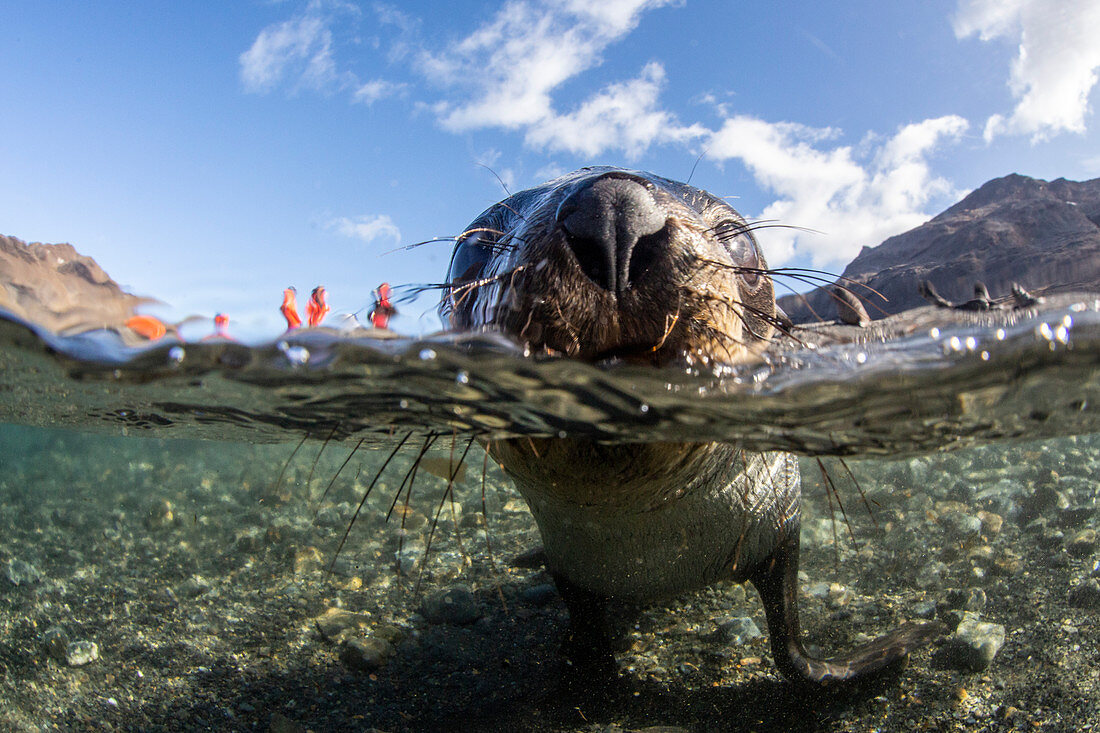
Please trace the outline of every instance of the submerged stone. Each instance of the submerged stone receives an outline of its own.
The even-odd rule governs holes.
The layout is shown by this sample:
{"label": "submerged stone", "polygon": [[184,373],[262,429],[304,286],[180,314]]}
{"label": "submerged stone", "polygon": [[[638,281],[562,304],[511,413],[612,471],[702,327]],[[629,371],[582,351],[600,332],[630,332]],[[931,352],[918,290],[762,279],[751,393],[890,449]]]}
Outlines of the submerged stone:
{"label": "submerged stone", "polygon": [[976,614],[967,613],[957,627],[953,636],[949,641],[949,653],[953,664],[959,668],[979,672],[988,668],[1005,642],[1005,626],[979,621]]}
{"label": "submerged stone", "polygon": [[1097,550],[1098,535],[1095,529],[1086,529],[1077,533],[1067,545],[1066,549],[1069,555],[1078,558],[1086,558],[1092,555]]}
{"label": "submerged stone", "polygon": [[472,592],[463,586],[457,586],[435,593],[425,598],[421,611],[426,620],[432,623],[442,623],[458,625],[464,625],[473,623],[481,617],[482,613],[480,605]]}
{"label": "submerged stone", "polygon": [[347,665],[352,668],[370,672],[381,668],[394,653],[394,648],[392,644],[384,639],[374,637],[356,638],[347,639],[340,654],[341,660]]}
{"label": "submerged stone", "polygon": [[65,629],[62,626],[56,625],[47,629],[42,636],[42,641],[48,655],[52,658],[58,661],[66,661],[67,657],[67,649],[70,642],[69,637]]}
{"label": "submerged stone", "polygon": [[69,643],[66,649],[66,661],[69,666],[82,666],[91,663],[99,658],[99,654],[98,645],[94,642],[82,640]]}
{"label": "submerged stone", "polygon": [[1081,608],[1100,609],[1100,582],[1095,578],[1091,578],[1076,585],[1070,592],[1068,598],[1070,605]]}
{"label": "submerged stone", "polygon": [[763,635],[751,617],[734,617],[719,624],[718,629],[721,638],[728,644],[741,646]]}
{"label": "submerged stone", "polygon": [[29,563],[19,559],[13,558],[8,561],[6,568],[6,576],[11,583],[17,586],[30,584],[39,582],[42,578],[42,574],[39,570]]}

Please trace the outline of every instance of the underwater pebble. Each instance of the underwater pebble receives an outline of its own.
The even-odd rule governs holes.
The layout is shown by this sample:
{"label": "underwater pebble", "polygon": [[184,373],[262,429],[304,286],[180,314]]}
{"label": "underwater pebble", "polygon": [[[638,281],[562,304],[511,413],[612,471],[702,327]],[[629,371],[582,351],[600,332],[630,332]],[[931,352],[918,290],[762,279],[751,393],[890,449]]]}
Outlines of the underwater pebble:
{"label": "underwater pebble", "polygon": [[82,666],[91,663],[99,658],[99,654],[98,645],[94,642],[81,640],[69,643],[66,649],[66,661],[69,666]]}
{"label": "underwater pebble", "polygon": [[1096,530],[1092,529],[1086,529],[1077,533],[1067,545],[1066,550],[1071,557],[1081,558],[1085,558],[1090,556],[1096,552],[1098,537]]}
{"label": "underwater pebble", "polygon": [[322,570],[325,566],[325,561],[324,557],[316,547],[311,546],[307,546],[296,549],[293,554],[293,571],[295,575],[301,575]]}
{"label": "underwater pebble", "polygon": [[983,610],[987,602],[987,597],[985,591],[980,588],[968,588],[964,589],[951,589],[946,594],[945,600],[949,608],[967,611],[979,612]]}
{"label": "underwater pebble", "polygon": [[398,573],[404,575],[410,575],[418,569],[425,553],[426,547],[423,543],[416,542],[406,544],[394,553]]}
{"label": "underwater pebble", "polygon": [[925,589],[940,585],[943,577],[948,572],[948,566],[944,563],[940,561],[931,561],[922,567],[918,572],[915,581],[918,587]]}
{"label": "underwater pebble", "polygon": [[351,668],[369,672],[381,668],[385,663],[395,652],[393,645],[384,639],[372,637],[356,637],[347,640],[340,652],[341,661]]}
{"label": "underwater pebble", "polygon": [[946,536],[950,541],[965,544],[973,541],[979,538],[982,530],[982,521],[978,517],[957,511],[950,511],[940,516],[939,520],[944,529]]}
{"label": "underwater pebble", "polygon": [[421,612],[426,620],[432,623],[441,624],[466,625],[474,622],[481,617],[482,613],[481,607],[473,593],[467,588],[463,586],[454,586],[426,597],[422,605]]}
{"label": "underwater pebble", "polygon": [[318,526],[325,527],[342,527],[347,523],[342,516],[340,511],[337,507],[329,505],[321,508],[317,513],[315,522]]}
{"label": "underwater pebble", "polygon": [[1062,531],[1047,527],[1041,532],[1036,540],[1037,546],[1049,549],[1061,549],[1065,542],[1065,535]]}
{"label": "underwater pebble", "polygon": [[1068,599],[1070,605],[1081,608],[1088,608],[1093,609],[1100,608],[1100,582],[1095,578],[1091,578],[1078,584],[1070,591]]}
{"label": "underwater pebble", "polygon": [[1095,508],[1090,506],[1071,506],[1059,512],[1057,520],[1058,525],[1067,529],[1075,529],[1080,527],[1089,521],[1095,513]]}
{"label": "underwater pebble", "polygon": [[1020,503],[1020,513],[1019,518],[1021,523],[1026,524],[1037,517],[1052,511],[1060,511],[1069,507],[1070,503],[1065,493],[1057,489],[1050,483],[1039,485],[1032,494],[1024,497]]}
{"label": "underwater pebble", "polygon": [[367,614],[351,612],[340,608],[331,607],[314,619],[314,623],[324,639],[331,642],[343,641],[369,625],[371,619]]}
{"label": "underwater pebble", "polygon": [[6,568],[6,576],[11,583],[16,586],[40,582],[43,576],[40,571],[29,563],[19,559],[13,558],[8,561]]}
{"label": "underwater pebble", "polygon": [[47,629],[42,636],[42,641],[48,656],[58,661],[66,661],[69,642],[69,638],[65,629],[58,624]]}
{"label": "underwater pebble", "polygon": [[968,613],[958,625],[953,636],[948,641],[951,658],[957,667],[975,672],[979,672],[988,668],[1005,642],[1005,626],[979,621],[976,615]]}
{"label": "underwater pebble", "polygon": [[999,534],[1002,529],[1004,520],[1002,516],[994,512],[981,510],[976,514],[982,525],[982,533],[988,536],[994,536]]}
{"label": "underwater pebble", "polygon": [[1023,572],[1024,564],[1021,555],[1011,550],[1003,549],[994,559],[991,569],[997,573],[1004,576],[1010,576],[1017,575]]}
{"label": "underwater pebble", "polygon": [[529,511],[526,502],[521,499],[515,498],[511,498],[505,502],[502,508],[505,513],[528,513]]}
{"label": "underwater pebble", "polygon": [[912,615],[917,618],[926,619],[931,619],[935,618],[937,608],[936,603],[932,600],[925,600],[915,603],[912,607]]}
{"label": "underwater pebble", "polygon": [[159,499],[152,502],[147,506],[145,512],[144,524],[148,530],[161,530],[172,526],[175,521],[175,517],[172,503],[165,499]]}
{"label": "underwater pebble", "polygon": [[201,575],[193,575],[177,587],[177,595],[187,598],[195,598],[208,592],[212,586],[210,582]]}
{"label": "underwater pebble", "polygon": [[732,645],[743,645],[763,635],[751,617],[733,617],[718,624],[718,634],[723,641]]}
{"label": "underwater pebble", "polygon": [[524,589],[520,595],[521,599],[525,602],[537,606],[544,606],[554,600],[558,595],[555,585],[548,583],[544,583]]}
{"label": "underwater pebble", "polygon": [[264,538],[261,532],[258,528],[248,528],[250,529],[241,530],[236,533],[235,538],[236,549],[240,552],[245,553],[252,553],[261,550],[264,545]]}

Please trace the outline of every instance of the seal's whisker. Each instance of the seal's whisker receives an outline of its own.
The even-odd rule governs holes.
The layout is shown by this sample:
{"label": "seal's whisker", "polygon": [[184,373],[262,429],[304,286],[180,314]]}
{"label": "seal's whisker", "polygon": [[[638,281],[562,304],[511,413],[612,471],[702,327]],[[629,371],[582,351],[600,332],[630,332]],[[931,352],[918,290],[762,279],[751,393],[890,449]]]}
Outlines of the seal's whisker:
{"label": "seal's whisker", "polygon": [[789,329],[784,321],[774,313],[762,310],[746,303],[719,296],[707,291],[700,291],[692,289],[688,291],[703,300],[720,303],[731,309],[753,337],[759,340],[766,340],[762,334],[756,333],[741,311],[747,311],[754,316],[764,321],[781,333],[801,344],[801,340]]}
{"label": "seal's whisker", "polygon": [[[426,439],[424,445],[414,461],[402,484],[395,493],[394,500],[386,517],[387,522],[391,515],[404,486],[405,489],[398,538],[398,546],[396,556],[397,560],[396,567],[398,575],[403,575],[402,561],[405,537],[407,533],[406,524],[409,515],[411,495],[421,461],[428,450],[437,438],[439,434],[431,434]],[[421,557],[421,567],[426,561],[426,557]]]}
{"label": "seal's whisker", "polygon": [[290,464],[309,436],[308,432],[303,435],[303,436],[283,465],[271,494],[277,494]]}
{"label": "seal's whisker", "polygon": [[[454,462],[454,446],[457,435],[452,434],[451,459],[446,488],[433,515],[431,526],[428,535],[422,561],[418,572],[414,595],[419,595],[423,575],[430,558],[430,553],[439,518],[445,504],[450,498],[452,509],[452,517],[455,528],[455,535],[457,540],[459,533],[457,527],[457,518],[454,514],[453,493],[454,482],[458,473],[458,467],[462,465],[476,437],[471,437],[467,442],[462,454],[457,463]],[[460,552],[465,556],[465,552],[462,550],[460,540],[459,541]]]}
{"label": "seal's whisker", "polygon": [[656,345],[652,347],[651,351],[657,351],[664,346],[665,343],[679,321],[682,304],[682,298],[674,314],[666,314],[665,318],[666,326],[663,334]]}
{"label": "seal's whisker", "polygon": [[311,497],[312,489],[312,479],[317,465],[321,455],[336,433],[338,426],[334,425],[322,444],[315,457],[311,466],[306,482],[305,489],[307,498]]}
{"label": "seal's whisker", "polygon": [[[395,508],[403,490],[410,481],[410,477],[414,480],[421,461],[424,456],[438,437],[437,433],[429,433],[425,438],[424,442],[414,460],[397,489],[389,508],[385,516],[384,521],[388,522]],[[404,517],[403,515],[401,528],[404,529]]]}
{"label": "seal's whisker", "polygon": [[555,307],[557,311],[558,315],[568,334],[570,339],[570,343],[567,349],[567,353],[571,355],[578,353],[580,346],[580,341],[578,331],[563,313],[559,304],[555,302]]}
{"label": "seal's whisker", "polygon": [[871,506],[871,500],[869,501],[860,483],[848,465],[844,458],[839,456],[835,458],[837,459],[846,472],[849,479],[859,492],[862,502],[867,511],[868,515],[872,522],[873,526],[877,529],[878,525],[875,515]]}
{"label": "seal's whisker", "polygon": [[500,176],[496,172],[495,170],[486,164],[478,162],[477,165],[486,169],[494,176],[509,198],[512,194]]}
{"label": "seal's whisker", "polygon": [[820,457],[815,457],[816,462],[821,473],[827,492],[830,492],[835,498],[846,526],[854,549],[859,550],[859,545],[847,516],[845,508],[839,492],[836,487],[832,477],[827,470],[824,463]]}
{"label": "seal's whisker", "polygon": [[[833,494],[826,485],[825,494],[829,512],[833,543],[832,545],[834,564],[834,572],[839,569],[839,542],[836,529],[836,524],[835,511],[833,503]],[[819,466],[822,472],[822,476],[825,477],[824,468]]]}
{"label": "seal's whisker", "polygon": [[455,306],[460,305],[464,298],[470,293],[478,289],[495,283],[507,278],[513,277],[527,268],[527,264],[520,264],[504,272],[488,277],[460,283],[462,284],[448,283],[441,284],[440,288],[451,288],[450,297]]}
{"label": "seal's whisker", "polygon": [[385,256],[401,252],[410,251],[427,245],[441,242],[454,243],[460,240],[461,235],[458,237],[452,236],[436,237],[401,246],[382,252],[380,256]]}
{"label": "seal's whisker", "polygon": [[314,521],[316,521],[318,513],[328,494],[340,474],[354,455],[362,445],[366,438],[361,438],[355,446],[349,453],[347,457],[336,472],[326,487],[320,498],[318,499],[314,514]]}
{"label": "seal's whisker", "polygon": [[386,468],[395,456],[413,434],[413,431],[409,431],[405,435],[395,447],[375,474],[372,480],[365,491],[352,517],[349,521],[343,536],[340,541],[331,561],[328,571],[331,574],[335,563],[355,523],[373,488]]}
{"label": "seal's whisker", "polygon": [[487,439],[484,446],[480,492],[482,518],[484,526],[487,556],[491,571],[496,581],[496,590],[504,612],[508,614],[508,605],[502,590],[501,576],[494,559],[486,497],[486,479],[488,467],[488,461],[492,443],[491,439]]}

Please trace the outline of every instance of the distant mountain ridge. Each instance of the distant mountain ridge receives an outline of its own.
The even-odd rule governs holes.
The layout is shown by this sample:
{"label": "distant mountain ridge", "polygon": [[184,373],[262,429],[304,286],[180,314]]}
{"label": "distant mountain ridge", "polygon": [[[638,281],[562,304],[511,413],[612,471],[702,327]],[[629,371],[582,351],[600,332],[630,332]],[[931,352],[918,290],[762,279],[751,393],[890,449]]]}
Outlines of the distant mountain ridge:
{"label": "distant mountain ridge", "polygon": [[0,306],[20,317],[59,332],[88,330],[98,328],[118,328],[131,316],[138,305],[154,301],[127,293],[90,257],[81,254],[70,244],[27,243],[15,237],[0,235]]}
{"label": "distant mountain ridge", "polygon": [[[929,278],[944,297],[955,302],[971,299],[976,279],[985,282],[994,297],[1007,296],[1014,281],[1031,290],[1054,292],[1079,289],[1100,290],[1100,178],[1081,182],[1058,179],[1050,182],[1013,174],[989,181],[925,224],[889,239],[874,248],[865,247],[845,269],[842,277],[867,285],[889,299],[885,302],[858,285],[851,289],[864,300],[869,315],[876,319],[927,303],[917,294],[920,280]],[[826,289],[820,287],[807,294],[781,297],[780,304],[796,323],[837,318],[836,305]]]}

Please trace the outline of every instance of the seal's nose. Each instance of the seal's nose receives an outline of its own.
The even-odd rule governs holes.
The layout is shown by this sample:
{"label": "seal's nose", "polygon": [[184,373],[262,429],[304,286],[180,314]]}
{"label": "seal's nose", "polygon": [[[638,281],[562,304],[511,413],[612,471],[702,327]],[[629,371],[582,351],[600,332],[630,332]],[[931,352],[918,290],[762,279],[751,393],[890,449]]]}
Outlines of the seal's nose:
{"label": "seal's nose", "polygon": [[567,197],[557,209],[556,220],[563,230],[567,241],[585,274],[599,286],[613,293],[622,294],[638,281],[653,261],[664,241],[667,216],[647,187],[631,176],[612,173],[597,178],[583,185]]}

